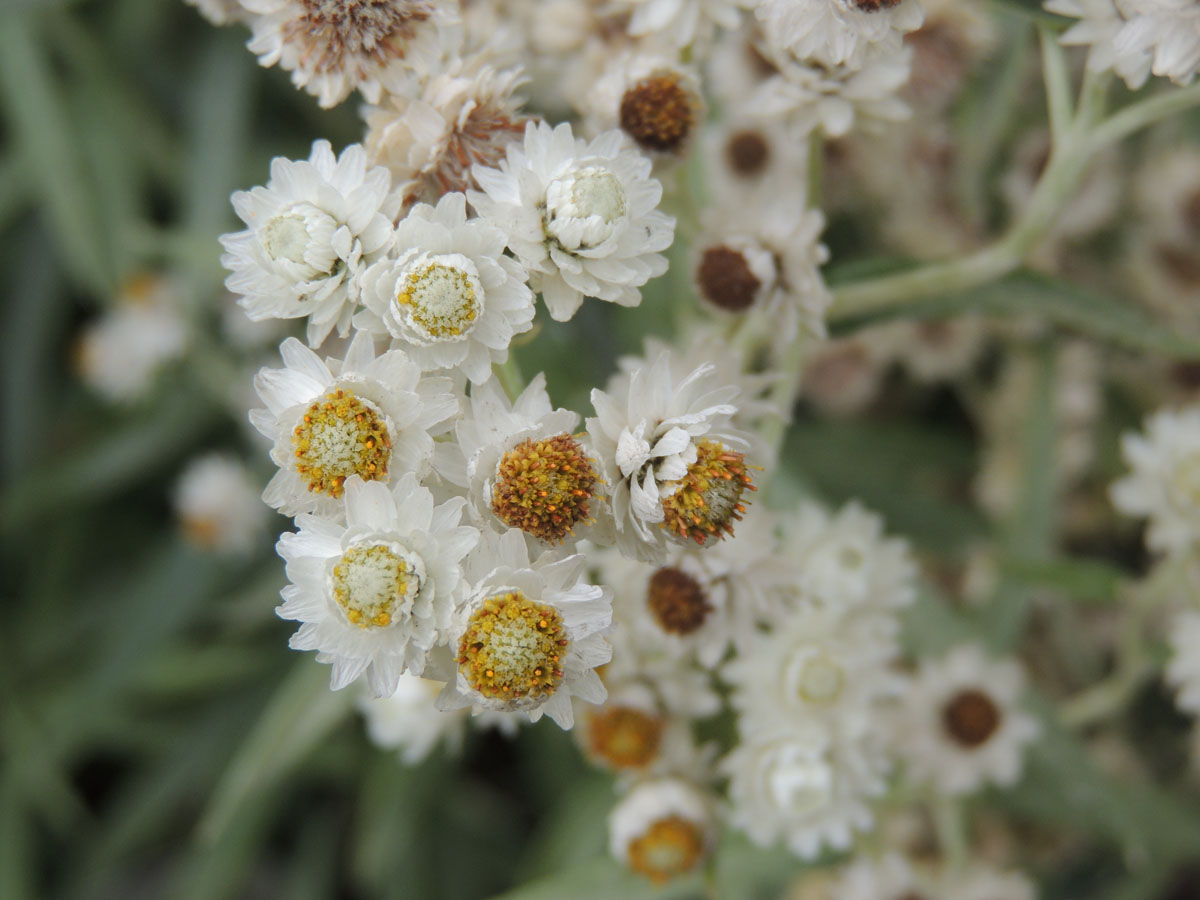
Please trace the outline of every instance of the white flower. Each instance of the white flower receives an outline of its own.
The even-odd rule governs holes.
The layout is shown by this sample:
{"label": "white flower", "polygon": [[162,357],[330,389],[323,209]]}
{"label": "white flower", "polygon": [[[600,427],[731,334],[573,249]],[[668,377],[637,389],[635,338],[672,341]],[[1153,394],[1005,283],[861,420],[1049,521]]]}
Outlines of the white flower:
{"label": "white flower", "polygon": [[612,810],[608,820],[610,854],[634,872],[660,883],[698,868],[710,856],[716,840],[716,825],[712,798],[687,782],[672,777],[643,782],[632,789]]}
{"label": "white flower", "polygon": [[440,709],[471,707],[475,710],[522,711],[534,722],[545,714],[566,730],[574,723],[571,695],[592,703],[603,703],[607,693],[595,669],[611,660],[612,648],[604,637],[612,618],[611,592],[582,581],[586,561],[581,554],[558,559],[545,554],[531,563],[523,534],[513,528],[503,535],[485,532],[483,546],[470,562],[474,574],[489,568],[480,580],[474,580],[467,600],[457,611],[449,639],[455,666],[438,701]]}
{"label": "white flower", "polygon": [[670,353],[663,353],[650,365],[629,375],[627,397],[614,397],[595,388],[590,395],[597,416],[587,419],[587,428],[610,487],[618,546],[625,555],[653,563],[663,559],[669,535],[703,544],[730,532],[743,511],[742,494],[752,483],[741,453],[731,448],[747,444],[728,424],[736,409],[737,387],[713,385],[713,366],[700,366],[677,384],[673,376]]}
{"label": "white flower", "polygon": [[648,656],[662,654],[682,661],[692,657],[708,671],[716,667],[732,644],[743,651],[754,645],[760,623],[773,621],[785,611],[779,595],[795,578],[794,568],[780,557],[775,516],[765,509],[751,507],[734,536],[701,550],[690,543],[669,546],[661,567],[634,561],[602,557],[605,582],[613,585],[619,621]]}
{"label": "white flower", "polygon": [[184,0],[187,4],[193,6],[207,19],[215,25],[223,25],[243,21],[247,16],[247,11],[240,0]]}
{"label": "white flower", "polygon": [[[858,67],[827,68],[812,62],[785,57],[771,58],[782,72],[765,80],[747,100],[745,110],[757,116],[781,119],[792,132],[796,141],[819,128],[825,137],[841,137],[857,125],[864,130],[879,130],[880,125],[901,121],[910,115],[909,107],[896,95],[909,78],[912,55],[910,47],[898,47],[887,52],[873,53]],[[841,2],[841,0],[820,0],[820,2]]]}
{"label": "white flower", "polygon": [[696,746],[688,719],[669,715],[651,684],[638,680],[614,682],[607,667],[605,672],[608,697],[601,706],[576,702],[576,726],[573,732],[584,755],[592,762],[617,774],[621,783],[653,776],[675,775],[704,780],[711,774],[711,745],[701,749]]}
{"label": "white flower", "polygon": [[368,102],[376,103],[384,90],[400,94],[408,88],[412,75],[427,73],[458,38],[458,4],[424,0],[241,0],[242,5],[254,15],[249,20],[254,34],[248,46],[263,66],[277,65],[290,72],[293,84],[318,98],[321,107],[334,107],[357,88]]}
{"label": "white flower", "polygon": [[[836,882],[830,887],[829,900],[902,900],[906,898],[919,898],[923,900],[942,900],[942,895],[936,891],[931,879],[916,870],[904,856],[891,852],[878,859],[858,858],[842,870]],[[952,900],[948,895],[944,900]]]}
{"label": "white flower", "polygon": [[479,55],[465,61],[456,57],[447,69],[422,83],[419,95],[387,94],[378,106],[364,110],[368,130],[364,143],[372,162],[387,167],[406,203],[436,203],[442,195],[478,187],[469,172],[474,164],[494,168],[505,155],[507,144],[522,137],[528,117],[518,112],[521,103],[512,93],[525,79],[519,69],[499,71],[483,61],[489,57]]}
{"label": "white flower", "polygon": [[[456,424],[458,447],[465,460],[465,470],[456,480],[467,489],[474,521],[500,532],[516,527],[525,533],[538,551],[590,534],[599,514],[608,526],[611,518],[598,495],[602,487],[596,463],[574,433],[580,424],[579,414],[567,409],[552,409],[543,374],[538,374],[511,404],[497,379],[473,387],[464,417]],[[606,537],[611,528],[602,528],[600,534]]]}
{"label": "white flower", "polygon": [[898,749],[905,758],[910,776],[916,781],[930,783],[947,794],[973,793],[985,784],[1013,785],[1020,775],[1026,746],[1041,733],[1036,719],[1021,710],[1019,702],[1024,680],[1020,666],[1013,660],[989,661],[978,645],[960,645],[940,660],[923,660],[896,713],[894,725]]}
{"label": "white flower", "polygon": [[1152,71],[1156,76],[1167,77],[1179,84],[1189,84],[1200,67],[1200,6],[1193,0],[1121,0],[1127,21],[1112,43],[1119,55],[1135,56],[1139,54],[1151,54],[1153,59]]}
{"label": "white flower", "polygon": [[1145,434],[1126,433],[1121,440],[1122,455],[1132,470],[1129,475],[1112,485],[1111,498],[1117,509],[1126,514],[1150,519],[1145,541],[1152,552],[1175,553],[1191,551],[1200,536],[1200,406],[1181,410],[1162,409],[1146,421]]}
{"label": "white flower", "polygon": [[661,183],[650,177],[651,162],[627,146],[621,131],[606,132],[590,142],[575,139],[569,125],[528,124],[523,144],[512,143],[498,170],[476,167],[472,172],[484,193],[470,192],[471,205],[483,216],[505,231],[509,247],[530,272],[533,288],[540,291],[553,319],[570,320],[586,296],[634,307],[641,302],[639,287],[667,270],[666,258],[659,253],[672,243],[675,221],[657,209],[662,193]]}
{"label": "white flower", "polygon": [[938,895],[949,900],[1037,900],[1037,890],[1033,882],[1026,876],[1018,872],[1003,872],[983,863],[973,862],[960,871],[950,871],[942,878]]}
{"label": "white flower", "polygon": [[176,483],[172,498],[175,511],[186,536],[199,546],[230,554],[248,555],[255,550],[255,542],[266,525],[267,509],[261,501],[261,483],[256,480],[241,461],[226,455],[214,453],[191,460]]}
{"label": "white flower", "polygon": [[752,116],[739,112],[733,118],[707,131],[703,138],[706,166],[717,205],[727,209],[776,202],[781,197],[803,197],[807,194],[808,143],[796,140],[783,123],[775,119]]}
{"label": "white flower", "polygon": [[786,346],[796,340],[801,327],[811,336],[825,336],[824,312],[833,301],[818,268],[829,259],[828,249],[818,241],[826,220],[819,210],[806,209],[803,194],[789,197],[786,203],[747,204],[745,198],[710,210],[704,217],[704,233],[693,243],[693,279],[699,296],[719,314],[753,316],[775,346]]}
{"label": "white flower", "polygon": [[478,530],[458,524],[466,501],[456,498],[435,507],[433,497],[410,472],[390,487],[353,476],[345,482],[345,525],[321,517],[303,514],[297,516],[298,532],[281,535],[277,550],[286,562],[290,585],[281,592],[284,602],[277,610],[279,617],[303,622],[288,644],[295,650],[316,650],[318,661],[332,664],[331,689],[342,689],[365,672],[372,696],[383,697],[395,693],[402,672],[423,673],[432,647],[446,634],[452,611],[462,592],[460,561],[477,544]]}
{"label": "white flower", "polygon": [[838,609],[853,608],[895,610],[911,603],[915,597],[916,568],[904,539],[884,537],[882,519],[853,501],[832,515],[818,504],[806,501],[800,504],[792,514],[783,518],[782,556],[791,563],[796,573],[795,594],[802,604],[810,603]]}
{"label": "white flower", "polygon": [[903,683],[891,670],[897,651],[896,636],[900,625],[893,615],[873,611],[853,613],[811,608],[790,613],[773,632],[762,635],[722,669],[723,678],[735,687],[731,702],[743,715],[747,730],[759,723],[765,726],[793,725],[801,729],[817,723],[830,732],[832,740],[853,744],[882,738],[878,722],[891,701],[901,694]]}
{"label": "white flower", "polygon": [[1178,708],[1200,718],[1200,612],[1190,611],[1177,615],[1172,622],[1168,634],[1173,655],[1166,669],[1166,679],[1177,691]]}
{"label": "white flower", "polygon": [[504,233],[485,221],[467,218],[465,196],[461,193],[445,194],[435,207],[417,204],[395,229],[396,256],[378,261],[363,277],[363,301],[367,308],[355,320],[355,325],[375,333],[388,333],[424,370],[458,368],[476,385],[491,378],[492,364],[506,362],[512,337],[531,328],[535,303],[520,263],[504,255]]}
{"label": "white flower", "polygon": [[225,283],[229,291],[243,296],[241,302],[251,319],[308,317],[308,344],[318,346],[336,325],[340,336],[346,336],[360,293],[360,278],[366,267],[385,254],[392,244],[392,222],[400,202],[389,194],[390,174],[382,167],[367,169],[366,155],[361,145],[349,145],[336,160],[328,141],[316,140],[309,160],[273,159],[268,185],[232,195],[233,206],[248,230],[222,235],[222,264],[231,272]]}
{"label": "white flower", "polygon": [[843,66],[859,68],[870,52],[893,51],[899,48],[903,34],[920,28],[924,15],[919,0],[761,0],[754,9],[767,37],[798,59],[809,60],[825,68]]}
{"label": "white flower", "polygon": [[680,49],[695,44],[706,46],[711,42],[717,29],[732,30],[739,26],[741,19],[740,8],[752,6],[752,0],[619,0],[619,5],[632,10],[628,28],[630,34],[639,37],[652,36]]}
{"label": "white flower", "polygon": [[[444,712],[435,707],[435,698],[443,686],[438,682],[405,673],[399,677],[396,691],[388,697],[374,698],[364,693],[357,705],[364,718],[368,735],[375,745],[385,749],[397,750],[404,764],[411,766],[423,761],[439,743],[443,742],[452,754],[460,750],[470,716],[467,710]],[[512,713],[489,713],[476,719],[474,724],[486,727],[495,727],[508,736],[515,734],[520,720]]]}
{"label": "white flower", "polygon": [[385,483],[408,472],[422,479],[429,471],[435,450],[433,436],[448,431],[459,408],[449,378],[423,377],[420,369],[400,351],[389,351],[377,357],[370,334],[358,332],[342,360],[323,361],[294,337],[286,340],[280,346],[284,369],[263,368],[255,378],[255,388],[267,408],[252,410],[249,419],[262,434],[273,441],[271,456],[280,469],[267,487],[262,499],[286,515],[315,511],[335,514],[346,479],[352,476]]}
{"label": "white flower", "polygon": [[599,78],[587,85],[587,89],[576,105],[584,115],[589,132],[594,134],[620,128],[637,147],[655,159],[673,160],[684,157],[705,122],[705,106],[698,77],[691,67],[680,65],[674,55],[667,56],[641,50],[634,50],[612,58]]}
{"label": "white flower", "polygon": [[781,840],[792,852],[805,859],[814,859],[825,845],[836,850],[848,849],[855,833],[867,830],[874,820],[868,802],[884,792],[886,760],[876,749],[834,745],[825,730],[816,725],[799,730],[753,728],[741,731],[741,741],[721,763],[721,769],[729,778],[729,821],[759,846],[767,846]]}
{"label": "white flower", "polygon": [[1115,0],[1046,0],[1045,7],[1048,11],[1067,17],[1081,19],[1060,37],[1060,43],[1069,46],[1089,46],[1087,68],[1095,73],[1113,69],[1132,90],[1141,87],[1149,76],[1153,58],[1149,52],[1128,47],[1118,51],[1116,40],[1126,22]]}
{"label": "white flower", "polygon": [[80,338],[76,360],[80,375],[86,384],[110,402],[134,402],[149,391],[155,377],[164,366],[184,354],[189,338],[189,327],[184,317],[181,298],[171,284],[158,276],[145,276],[134,281],[121,292],[116,305],[86,327]]}

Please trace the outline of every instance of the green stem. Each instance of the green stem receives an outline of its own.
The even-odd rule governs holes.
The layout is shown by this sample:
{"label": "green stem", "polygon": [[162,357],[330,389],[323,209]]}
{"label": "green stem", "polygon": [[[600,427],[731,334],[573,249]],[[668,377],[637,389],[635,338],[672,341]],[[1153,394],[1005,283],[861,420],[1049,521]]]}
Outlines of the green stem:
{"label": "green stem", "polygon": [[1200,105],[1200,83],[1184,88],[1173,88],[1132,104],[1119,111],[1097,127],[1090,136],[1090,146],[1094,151],[1116,142],[1131,134],[1164,118]]}
{"label": "green stem", "polygon": [[1073,119],[1073,113],[1070,95],[1070,80],[1065,56],[1054,31],[1045,25],[1040,25],[1038,29],[1043,67],[1043,71],[1052,136],[1056,145],[1062,141]]}

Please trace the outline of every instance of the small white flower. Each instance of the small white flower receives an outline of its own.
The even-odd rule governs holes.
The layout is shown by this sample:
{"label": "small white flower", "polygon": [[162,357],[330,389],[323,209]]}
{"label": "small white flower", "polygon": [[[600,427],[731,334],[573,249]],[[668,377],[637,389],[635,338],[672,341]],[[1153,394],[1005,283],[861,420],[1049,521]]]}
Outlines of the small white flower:
{"label": "small white flower", "polygon": [[247,555],[254,551],[256,539],[265,528],[267,511],[261,500],[261,485],[241,461],[229,456],[214,453],[192,460],[178,479],[172,497],[175,511],[185,534],[194,544],[223,553]]}
{"label": "small white flower", "polygon": [[1009,786],[1015,783],[1021,773],[1026,746],[1038,737],[1041,729],[1036,720],[1018,706],[1025,678],[1018,664],[1013,660],[990,661],[978,645],[959,645],[941,660],[924,660],[896,712],[895,727],[898,749],[905,758],[910,776],[916,781],[929,783],[949,794],[973,793],[985,784]]}
{"label": "small white flower", "polygon": [[758,87],[746,102],[746,111],[760,117],[782,119],[797,141],[818,128],[825,137],[839,137],[847,134],[856,126],[863,130],[878,131],[882,125],[904,120],[911,114],[908,105],[896,95],[909,79],[913,51],[908,47],[898,47],[893,50],[869,54],[859,66],[826,68],[811,61],[784,56],[771,58],[782,73],[768,78]]}
{"label": "small white flower", "polygon": [[1149,76],[1153,60],[1152,54],[1144,48],[1139,49],[1127,44],[1118,49],[1117,40],[1125,24],[1124,10],[1129,0],[1121,0],[1121,6],[1114,0],[1045,0],[1045,9],[1056,14],[1081,20],[1066,31],[1060,38],[1060,43],[1069,46],[1089,46],[1087,68],[1095,73],[1112,69],[1134,90],[1140,88]]}
{"label": "small white flower", "polygon": [[740,112],[716,128],[709,129],[703,137],[706,165],[717,204],[726,209],[742,206],[746,207],[775,202],[781,197],[803,197],[807,194],[808,143],[796,139],[778,119],[752,116]]}
{"label": "small white flower", "polygon": [[279,617],[303,622],[288,644],[295,650],[317,650],[317,661],[332,664],[331,689],[340,690],[365,673],[372,696],[385,697],[395,693],[402,672],[423,673],[429,653],[449,627],[452,611],[462,593],[460,561],[478,543],[478,530],[459,524],[465,501],[458,497],[435,507],[433,497],[411,473],[396,481],[392,489],[378,482],[364,482],[355,475],[345,482],[345,524],[306,514],[297,516],[298,533],[284,533],[276,549],[286,562],[290,585],[281,592],[284,602],[277,610]]}
{"label": "small white flower", "polygon": [[884,536],[882,519],[854,501],[832,515],[815,502],[802,502],[791,515],[783,517],[783,557],[790,561],[796,573],[795,593],[801,604],[814,604],[838,609],[853,608],[895,610],[911,603],[915,597],[916,568],[905,540]]}
{"label": "small white flower", "polygon": [[1145,541],[1151,550],[1161,553],[1178,553],[1192,551],[1200,535],[1200,406],[1180,410],[1162,409],[1147,420],[1144,434],[1126,433],[1121,440],[1122,455],[1133,471],[1111,486],[1111,498],[1117,509],[1126,514],[1150,519]]}
{"label": "small white flower", "polygon": [[893,51],[900,47],[903,35],[920,27],[924,16],[919,0],[761,0],[755,8],[755,14],[768,38],[798,59],[809,60],[825,68],[843,66],[859,68],[870,52]]}
{"label": "small white flower", "polygon": [[631,870],[659,883],[694,870],[703,864],[712,851],[716,840],[716,824],[712,798],[687,782],[674,777],[645,781],[633,788],[612,810],[608,820],[610,854]]}
{"label": "small white flower", "polygon": [[1182,710],[1200,718],[1200,612],[1190,611],[1177,615],[1172,621],[1169,633],[1172,656],[1166,670],[1167,681],[1177,690],[1177,705]]}
{"label": "small white flower", "polygon": [[729,31],[738,28],[741,21],[741,9],[753,5],[753,0],[619,0],[618,5],[632,11],[628,29],[630,34],[637,37],[653,37],[669,43],[677,49],[696,44],[704,47],[711,43],[718,28]]}
{"label": "small white flower", "polygon": [[187,4],[193,6],[207,19],[215,25],[224,25],[245,20],[248,14],[240,0],[184,0]]}
{"label": "small white flower", "polygon": [[655,563],[663,559],[669,535],[703,545],[733,530],[733,523],[743,514],[742,494],[753,485],[742,454],[732,447],[746,447],[746,441],[730,427],[738,388],[714,385],[712,365],[700,366],[676,384],[669,353],[664,352],[650,365],[629,375],[627,396],[614,397],[595,388],[590,396],[597,416],[587,419],[587,428],[609,484],[619,549],[627,556]]}
{"label": "small white flower", "polygon": [[688,719],[669,715],[652,684],[638,680],[614,682],[605,668],[607,700],[599,706],[576,702],[576,726],[573,732],[584,755],[593,763],[615,773],[620,783],[643,778],[672,775],[704,780],[711,774],[711,745],[700,749],[696,746]]}
{"label": "small white flower", "polygon": [[1114,50],[1121,55],[1152,54],[1152,72],[1157,76],[1169,78],[1178,84],[1189,84],[1200,67],[1200,5],[1193,0],[1122,0],[1127,22],[1113,41]]}
{"label": "small white flower", "polygon": [[280,469],[267,487],[262,499],[286,515],[315,511],[332,514],[338,510],[344,482],[352,476],[385,483],[408,472],[422,478],[429,472],[435,450],[433,437],[449,430],[459,407],[449,378],[427,376],[400,351],[389,351],[377,357],[370,334],[358,332],[342,360],[323,361],[294,337],[286,340],[280,346],[284,369],[263,368],[255,378],[255,389],[267,408],[252,410],[249,419],[262,434],[273,441],[271,456]]}
{"label": "small white flower", "polygon": [[505,239],[503,232],[485,221],[467,218],[465,197],[461,192],[445,194],[436,206],[417,204],[395,229],[396,256],[378,261],[363,278],[363,301],[367,308],[354,319],[356,327],[390,335],[420,367],[427,370],[458,368],[476,385],[491,378],[492,364],[506,362],[512,337],[531,328],[535,305],[521,264],[503,254]]}
{"label": "small white flower", "polygon": [[789,197],[787,202],[747,206],[744,200],[715,208],[704,216],[704,233],[693,243],[693,278],[698,294],[710,308],[725,316],[754,316],[776,346],[785,346],[795,341],[802,327],[809,336],[825,336],[824,314],[833,299],[818,269],[829,257],[828,249],[818,241],[826,220],[819,210],[806,209],[802,195]]}
{"label": "small white flower", "polygon": [[336,106],[357,88],[368,102],[377,103],[382,92],[403,93],[414,75],[429,71],[458,38],[458,5],[430,0],[240,0],[251,14],[252,38],[248,45],[263,67],[277,65],[290,72],[293,84],[316,97],[322,108]]}
{"label": "small white flower", "polygon": [[608,538],[611,528],[602,526],[598,535],[592,533],[600,515],[605,526],[612,520],[599,494],[602,486],[595,462],[575,434],[580,422],[579,414],[567,409],[552,409],[543,374],[538,374],[511,404],[496,378],[473,388],[465,414],[456,427],[458,447],[465,460],[465,471],[456,477],[467,490],[474,521],[501,532],[513,527],[522,530],[539,551],[587,536]]}
{"label": "small white flower", "polygon": [[685,156],[704,124],[705,106],[698,77],[691,67],[680,65],[674,57],[636,50],[613,58],[598,79],[588,85],[586,93],[577,105],[584,116],[589,131],[594,134],[620,128],[639,149],[657,160],[675,160]]}
{"label": "small white flower", "polygon": [[350,145],[336,160],[328,141],[316,140],[309,160],[273,159],[268,185],[232,195],[233,206],[248,230],[222,235],[222,264],[231,272],[225,283],[229,291],[243,296],[241,302],[251,319],[308,317],[308,344],[318,346],[336,325],[340,336],[346,336],[360,293],[360,279],[366,267],[389,251],[393,236],[393,219],[400,205],[397,197],[389,194],[390,174],[382,167],[367,168],[366,154],[360,145]]}
{"label": "small white flower", "polygon": [[819,722],[835,740],[851,744],[880,739],[879,719],[893,699],[902,693],[903,682],[890,670],[897,651],[896,636],[900,625],[893,615],[873,611],[854,613],[812,608],[791,613],[774,631],[762,635],[722,669],[723,678],[734,686],[733,705],[740,711],[749,730],[761,722],[764,726],[793,725],[800,729]]}
{"label": "small white flower", "polygon": [[627,146],[621,131],[606,132],[590,142],[574,138],[570,125],[528,124],[523,143],[510,144],[499,169],[474,168],[472,173],[484,192],[469,192],[470,202],[479,214],[506,231],[508,245],[530,272],[533,288],[540,291],[552,317],[562,322],[573,317],[585,295],[631,307],[641,303],[640,286],[666,271],[667,263],[661,252],[672,243],[675,221],[657,209],[662,195],[661,183],[650,177],[651,162]]}
{"label": "small white flower", "polygon": [[363,111],[368,130],[364,143],[373,163],[387,166],[406,203],[435,203],[445,194],[477,187],[470,170],[473,165],[495,167],[504,156],[508,143],[522,138],[528,116],[519,113],[520,102],[513,91],[525,80],[519,69],[499,71],[483,61],[489,57],[479,55],[465,61],[456,57],[447,69],[422,83],[419,95],[387,94],[379,105]]}
{"label": "small white flower", "polygon": [[110,402],[125,403],[137,401],[149,391],[157,374],[170,362],[181,357],[187,349],[190,328],[183,314],[182,301],[174,287],[164,279],[157,276],[145,276],[134,281],[121,292],[116,305],[87,326],[80,337],[76,360],[80,375],[86,384]]}
{"label": "small white flower", "polygon": [[[470,717],[468,711],[444,712],[436,708],[435,699],[442,687],[441,683],[406,673],[399,677],[396,691],[388,697],[375,698],[364,693],[357,706],[364,717],[368,736],[377,747],[397,751],[405,765],[413,766],[425,759],[439,743],[443,742],[449,752],[456,753],[460,750]],[[512,713],[489,713],[476,719],[473,724],[484,727],[495,727],[508,737],[515,734],[520,720]]]}
{"label": "small white flower", "polygon": [[[581,554],[558,559],[545,554],[531,563],[523,533],[513,529],[500,536],[486,531],[479,552],[470,560],[472,583],[468,600],[457,610],[449,637],[455,665],[438,700],[439,708],[525,712],[533,722],[545,714],[566,730],[574,724],[572,695],[590,703],[603,703],[607,693],[595,669],[611,660],[612,649],[605,636],[612,619],[611,592],[583,581],[585,560]],[[474,575],[487,570],[478,581]]]}
{"label": "small white flower", "polygon": [[953,900],[1037,900],[1038,893],[1035,884],[1022,873],[1000,871],[985,863],[973,862],[959,872],[950,871],[941,880],[938,896]]}
{"label": "small white flower", "polygon": [[829,892],[829,900],[902,900],[906,898],[917,898],[921,900],[943,900],[942,895],[936,891],[931,879],[916,870],[905,857],[893,852],[878,859],[858,858],[844,868]]}
{"label": "small white flower", "polygon": [[768,846],[781,840],[792,852],[805,859],[814,859],[825,846],[838,850],[848,849],[855,835],[870,828],[874,819],[868,802],[884,792],[886,760],[876,747],[857,747],[833,745],[826,731],[816,725],[799,730],[753,728],[741,731],[741,741],[721,763],[721,769],[729,778],[729,821],[759,846]]}

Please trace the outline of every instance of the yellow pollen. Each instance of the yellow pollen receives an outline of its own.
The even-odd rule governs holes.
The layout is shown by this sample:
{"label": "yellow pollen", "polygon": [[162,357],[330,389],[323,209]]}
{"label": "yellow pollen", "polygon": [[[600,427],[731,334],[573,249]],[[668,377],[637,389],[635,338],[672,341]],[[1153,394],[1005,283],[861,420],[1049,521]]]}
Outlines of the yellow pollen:
{"label": "yellow pollen", "polygon": [[553,607],[534,604],[517,590],[487,598],[469,620],[467,629],[459,642],[457,660],[459,669],[473,688],[486,698],[508,701],[541,700],[550,697],[562,682],[561,660],[569,644],[561,616]]}
{"label": "yellow pollen", "polygon": [[403,558],[384,545],[350,548],[334,566],[332,575],[333,597],[350,623],[364,629],[387,627],[406,613],[410,597],[419,591],[420,583],[414,572]]}
{"label": "yellow pollen", "polygon": [[592,713],[588,719],[587,740],[589,749],[595,757],[614,768],[625,769],[643,768],[658,757],[665,722],[661,717],[632,707],[613,706],[604,708]]}
{"label": "yellow pollen", "polygon": [[665,516],[661,526],[681,538],[690,539],[703,546],[708,540],[733,534],[733,522],[741,519],[745,509],[741,499],[746,490],[755,491],[743,454],[729,450],[718,442],[703,440],[697,444],[697,459],[689,468],[684,478],[677,482],[675,491],[661,501]]}
{"label": "yellow pollen", "polygon": [[336,389],[312,404],[292,432],[296,472],[307,482],[310,491],[324,493],[334,498],[342,496],[344,479],[357,473],[366,481],[386,478],[390,458],[391,440],[382,417],[370,406],[347,389]]}
{"label": "yellow pollen", "polygon": [[680,816],[670,816],[655,822],[641,835],[630,843],[628,850],[629,868],[657,883],[662,883],[674,877],[693,870],[705,857],[705,835],[697,824]]}
{"label": "yellow pollen", "polygon": [[550,543],[558,543],[573,533],[576,525],[589,522],[589,501],[593,496],[598,479],[590,461],[574,438],[566,433],[547,438],[525,440],[506,453],[500,461],[492,494],[492,510],[502,522]]}
{"label": "yellow pollen", "polygon": [[422,329],[433,338],[453,338],[462,336],[472,328],[480,312],[480,300],[469,273],[457,267],[435,262],[411,272],[396,298],[396,304]]}

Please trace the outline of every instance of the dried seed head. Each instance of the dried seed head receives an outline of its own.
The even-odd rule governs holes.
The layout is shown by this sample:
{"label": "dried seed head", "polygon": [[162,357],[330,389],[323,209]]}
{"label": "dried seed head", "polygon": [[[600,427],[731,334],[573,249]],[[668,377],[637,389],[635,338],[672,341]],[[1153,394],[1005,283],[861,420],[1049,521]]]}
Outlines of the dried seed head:
{"label": "dried seed head", "polygon": [[703,440],[697,444],[697,458],[680,481],[674,483],[676,489],[661,501],[665,516],[661,526],[680,538],[693,540],[702,546],[711,539],[733,534],[733,522],[741,519],[745,509],[741,499],[746,489],[755,490],[743,454],[727,449],[719,442]]}

